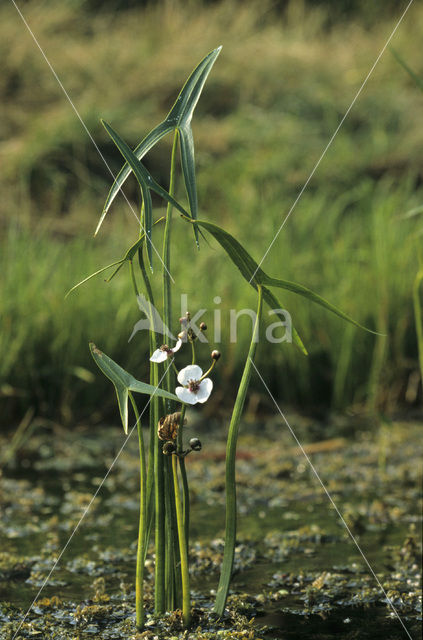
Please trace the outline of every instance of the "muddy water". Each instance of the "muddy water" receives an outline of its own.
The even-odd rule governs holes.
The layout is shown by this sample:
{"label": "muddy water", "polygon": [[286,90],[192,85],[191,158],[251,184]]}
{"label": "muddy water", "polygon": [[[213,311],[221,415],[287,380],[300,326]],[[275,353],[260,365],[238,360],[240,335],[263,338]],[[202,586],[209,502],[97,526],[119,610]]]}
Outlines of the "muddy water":
{"label": "muddy water", "polygon": [[[311,460],[349,527],[349,534],[305,459],[286,433],[274,439],[275,424],[245,425],[239,444],[238,474],[239,531],[234,580],[226,618],[218,623],[209,616],[223,550],[224,504],[224,433],[220,424],[206,431],[198,425],[195,433],[203,440],[203,451],[186,459],[191,489],[191,560],[193,595],[197,618],[192,638],[233,637],[238,638],[420,638],[421,468],[420,425],[400,422],[382,430],[369,427],[314,429],[298,420],[297,427]],[[0,478],[1,523],[0,528],[0,638],[12,638],[27,608],[37,599],[20,631],[20,637],[101,638],[135,637],[133,591],[138,512],[136,438],[128,443],[72,538],[42,592],[38,593],[59,555],[74,531],[121,445],[123,436],[118,429],[77,429],[71,433],[40,428],[19,450]],[[159,623],[150,618],[146,638],[177,636],[182,633],[174,619]],[[147,596],[151,599],[153,556],[149,554]],[[377,577],[371,573],[357,546],[359,546]]]}

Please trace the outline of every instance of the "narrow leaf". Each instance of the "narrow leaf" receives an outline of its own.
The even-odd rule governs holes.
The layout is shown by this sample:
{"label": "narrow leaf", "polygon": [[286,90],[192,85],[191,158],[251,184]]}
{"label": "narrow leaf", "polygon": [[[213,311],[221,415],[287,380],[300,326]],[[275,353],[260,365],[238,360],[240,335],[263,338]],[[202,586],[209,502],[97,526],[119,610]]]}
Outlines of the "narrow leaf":
{"label": "narrow leaf", "polygon": [[153,222],[152,203],[150,189],[154,191],[182,213],[184,215],[189,216],[185,209],[156,182],[128,145],[110,125],[102,120],[102,123],[123,156],[130,166],[141,188],[145,211],[144,215],[146,240],[147,253],[151,267],[152,265],[152,255],[153,247],[151,238]]}
{"label": "narrow leaf", "polygon": [[199,219],[196,224],[210,232],[226,251],[228,255],[241,272],[245,279],[256,288],[257,284],[281,288],[291,291],[308,299],[313,302],[322,306],[336,315],[362,329],[374,334],[379,335],[378,333],[365,327],[356,321],[322,297],[306,287],[297,283],[280,279],[272,278],[263,271],[256,262],[238,241],[230,234],[216,225]]}
{"label": "narrow leaf", "polygon": [[[175,125],[164,121],[155,127],[141,142],[135,149],[134,152],[139,160],[160,140],[168,133],[174,130]],[[126,163],[119,172],[110,190],[107,198],[99,221],[96,228],[95,235],[97,234],[112,203],[124,183],[131,172],[131,167]]]}
{"label": "narrow leaf", "polygon": [[[140,161],[148,151],[167,134],[178,128],[185,131],[186,136],[192,135],[189,131],[193,112],[198,101],[207,78],[216,59],[221,51],[220,46],[207,55],[197,66],[190,75],[165,119],[154,128],[133,151],[136,156]],[[131,165],[126,163],[119,172],[110,190],[95,232],[97,234],[112,203],[131,171]],[[183,172],[185,184],[189,199],[192,217],[197,218],[197,198],[190,185],[196,180],[193,171],[194,154],[192,149],[192,154],[188,148],[189,163],[187,163]]]}
{"label": "narrow leaf", "polygon": [[187,124],[191,121],[194,110],[197,104],[207,78],[215,61],[220,53],[222,47],[220,46],[209,53],[197,66],[190,75],[183,87],[178,97],[165,120],[165,121],[174,122],[179,126]]}
{"label": "narrow leaf", "polygon": [[322,297],[306,287],[300,284],[293,282],[269,277],[265,273],[264,285],[281,288],[296,293],[321,306],[354,325],[371,333],[378,335],[381,335],[379,333],[367,328],[359,323]]}
{"label": "narrow leaf", "polygon": [[97,365],[106,377],[110,379],[114,386],[116,391],[121,419],[125,433],[128,433],[128,392],[130,391],[170,399],[178,402],[177,396],[171,393],[154,386],[137,380],[114,361],[96,347],[94,343],[90,343],[90,350],[93,358]]}
{"label": "narrow leaf", "polygon": [[159,195],[179,211],[182,215],[190,217],[188,212],[162,187],[154,179],[129,146],[109,124],[102,119],[102,123],[120,151],[124,158],[126,158],[140,185],[144,185]]}
{"label": "narrow leaf", "polygon": [[119,260],[106,266],[102,268],[90,275],[85,278],[81,281],[75,285],[66,293],[65,298],[65,299],[75,290],[80,286],[96,276],[110,268],[111,268],[117,265],[121,266],[123,260]]}
{"label": "narrow leaf", "polygon": [[[262,285],[263,298],[268,305],[270,309],[283,309],[285,308],[268,288]],[[308,356],[308,352],[302,340],[294,326],[291,327],[292,333],[292,338],[294,343],[304,355]]]}
{"label": "narrow leaf", "polygon": [[[191,216],[195,221],[198,217],[198,204],[196,184],[195,171],[194,146],[192,131],[190,126],[188,126],[183,128],[179,129],[180,137],[181,160],[184,182],[190,207]],[[199,244],[198,229],[195,225],[193,228],[196,242],[198,248]]]}
{"label": "narrow leaf", "polygon": [[[265,275],[251,256],[235,238],[230,234],[216,225],[198,219],[197,224],[210,232],[225,250],[233,262],[238,268],[243,276],[254,289],[257,289],[257,284],[261,284],[260,280],[262,280]],[[263,285],[263,298],[271,309],[283,308],[276,298],[268,288]],[[303,354],[309,355],[295,327],[292,328],[293,341]]]}
{"label": "narrow leaf", "polygon": [[124,261],[122,261],[108,278],[105,279],[105,282],[108,283],[115,277],[122,267],[124,263]]}

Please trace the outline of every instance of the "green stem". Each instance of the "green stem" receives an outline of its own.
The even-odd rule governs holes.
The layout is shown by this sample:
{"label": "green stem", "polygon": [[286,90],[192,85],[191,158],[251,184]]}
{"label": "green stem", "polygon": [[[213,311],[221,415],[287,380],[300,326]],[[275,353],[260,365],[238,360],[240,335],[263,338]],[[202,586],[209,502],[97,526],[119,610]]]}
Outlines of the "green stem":
{"label": "green stem", "polygon": [[[167,601],[168,609],[173,609],[180,596],[180,588],[181,578],[179,565],[177,561],[179,554],[176,515],[174,500],[174,482],[171,469],[171,459],[165,459],[165,465],[167,472],[165,476],[166,482],[166,507],[165,512],[166,544],[167,554],[166,559]],[[163,316],[165,328],[164,342],[169,343],[172,324],[171,271],[171,253],[172,205],[168,203],[166,214],[166,219],[163,240],[163,268],[162,272],[163,284]],[[178,131],[175,130],[171,156],[169,187],[169,193],[172,197],[175,192],[175,186],[176,164],[178,144]],[[168,391],[174,391],[175,385],[175,377],[172,368],[168,367],[165,374],[164,387]],[[170,414],[174,409],[172,401],[165,400],[166,408],[165,413]]]}
{"label": "green stem", "polygon": [[[179,457],[179,464],[182,482],[183,492],[183,501],[184,523],[187,552],[188,554],[189,542],[189,527],[190,511],[189,488],[185,464],[185,457]],[[177,449],[178,453],[182,452],[184,448],[183,441],[183,425],[185,416],[186,406],[184,403],[181,408],[181,420],[177,438]]]}
{"label": "green stem", "polygon": [[[144,537],[144,557],[143,562],[145,563],[146,556],[151,533],[154,511],[154,506],[152,492],[154,481],[154,466],[153,462],[154,458],[153,451],[150,444],[148,471],[147,474],[145,491],[146,495],[145,518]],[[138,298],[139,294],[139,289],[137,283],[132,259],[129,263],[131,279],[136,297]],[[149,344],[150,352],[155,351],[155,337],[150,334],[149,339]],[[150,411],[150,440],[153,444],[153,440],[151,437],[151,426],[154,426],[153,408]],[[150,384],[153,384],[154,377],[150,369]]]}
{"label": "green stem", "polygon": [[178,476],[178,456],[173,454],[172,459],[173,476],[174,482],[175,500],[178,532],[182,582],[182,610],[184,626],[188,628],[190,624],[191,617],[190,590],[190,585],[187,548],[185,533],[185,529],[181,499]]}
{"label": "green stem", "polygon": [[185,458],[179,458],[179,463],[182,482],[183,494],[183,505],[184,517],[185,537],[186,541],[187,551],[188,553],[189,543],[189,536],[190,514],[189,488],[186,470],[185,463]]}
{"label": "green stem", "polygon": [[[165,613],[165,557],[166,553],[165,546],[165,508],[164,479],[164,463],[161,443],[157,436],[156,432],[159,416],[159,398],[153,395],[150,406],[150,435],[149,458],[147,482],[147,501],[153,489],[153,477],[154,482],[155,528],[155,614]],[[138,251],[140,269],[143,277],[150,306],[154,306],[154,299],[153,294],[143,258],[142,249]],[[150,307],[150,348],[152,353],[157,347],[157,338],[153,324],[153,315]],[[158,387],[158,366],[152,362],[150,369],[150,384]]]}
{"label": "green stem", "polygon": [[423,270],[420,270],[417,274],[414,281],[413,288],[413,302],[415,319],[418,348],[419,362],[421,375],[422,385],[423,383],[423,330],[422,315],[420,293],[419,291],[421,283],[423,280]]}
{"label": "green stem", "polygon": [[164,459],[164,476],[166,489],[165,494],[165,509],[166,555],[165,569],[166,581],[166,608],[169,612],[175,608],[175,583],[174,568],[175,564],[174,545],[174,539],[178,532],[173,530],[173,523],[171,497],[174,501],[173,488],[173,479],[171,465],[171,460],[166,456]]}
{"label": "green stem", "polygon": [[145,622],[145,615],[143,603],[144,597],[144,569],[147,537],[146,533],[147,529],[146,504],[146,470],[145,449],[140,418],[138,410],[132,394],[128,393],[132,405],[136,420],[139,443],[140,469],[140,512],[138,538],[136,566],[136,626],[138,630],[142,630]]}
{"label": "green stem", "polygon": [[233,567],[236,539],[236,521],[237,517],[235,468],[237,439],[240,421],[248,388],[258,341],[260,319],[262,308],[262,289],[258,284],[258,302],[256,318],[249,350],[233,410],[229,429],[226,453],[226,518],[224,554],[214,610],[219,616],[223,615],[229,588]]}
{"label": "green stem", "polygon": [[[169,341],[169,335],[172,325],[171,296],[171,278],[170,274],[171,264],[171,242],[172,214],[173,206],[168,202],[166,215],[166,219],[163,242],[163,314],[166,334],[165,335],[165,342]],[[178,133],[176,129],[172,148],[169,187],[169,193],[173,198],[175,190],[176,159],[178,144]],[[172,370],[169,368],[166,374],[165,381],[167,391],[172,391]],[[172,406],[168,401],[167,406],[167,412],[171,414]]]}
{"label": "green stem", "polygon": [[182,431],[184,419],[185,419],[186,405],[182,403],[181,408],[181,414],[180,423],[177,435],[177,453],[181,453],[183,450],[183,431]]}

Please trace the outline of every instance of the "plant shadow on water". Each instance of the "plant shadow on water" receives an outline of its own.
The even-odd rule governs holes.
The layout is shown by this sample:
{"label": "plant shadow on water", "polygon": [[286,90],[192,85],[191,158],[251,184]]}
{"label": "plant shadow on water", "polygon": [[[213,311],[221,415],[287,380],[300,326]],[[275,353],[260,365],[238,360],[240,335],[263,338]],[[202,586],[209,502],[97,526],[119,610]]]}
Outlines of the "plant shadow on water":
{"label": "plant shadow on water", "polygon": [[[192,494],[191,565],[193,596],[192,638],[213,638],[217,632],[232,638],[404,638],[408,637],[302,456],[285,433],[274,442],[275,424],[272,420],[262,425],[243,424],[237,464],[239,527],[234,576],[226,613],[219,623],[210,613],[223,552],[224,508],[224,432],[217,423],[200,432],[204,450],[187,465]],[[71,433],[38,431],[0,477],[1,524],[0,587],[2,638],[10,640],[84,511],[120,447],[120,430],[100,428],[95,432],[80,428]],[[136,550],[138,505],[136,438],[129,441],[19,632],[19,637],[83,638],[155,637],[184,636],[178,614],[168,614],[159,623],[148,614],[145,633],[136,635],[133,599],[132,571]],[[307,445],[306,450],[413,639],[418,637],[421,617],[420,584],[420,512],[418,424],[393,423],[384,462],[381,466],[380,440],[364,428],[348,438],[325,427],[329,439]],[[150,551],[146,564],[146,606],[151,612],[153,588],[153,558]],[[297,430],[306,433],[310,425],[296,418]]]}

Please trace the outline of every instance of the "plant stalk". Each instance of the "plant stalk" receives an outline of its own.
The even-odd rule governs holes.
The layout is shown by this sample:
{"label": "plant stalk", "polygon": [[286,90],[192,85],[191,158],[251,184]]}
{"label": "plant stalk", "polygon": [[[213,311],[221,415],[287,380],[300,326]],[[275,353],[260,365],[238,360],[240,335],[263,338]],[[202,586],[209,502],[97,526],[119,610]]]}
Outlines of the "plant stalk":
{"label": "plant stalk", "polygon": [[[185,458],[181,456],[179,459],[179,464],[182,482],[183,496],[183,505],[184,523],[187,552],[188,554],[189,544],[189,527],[190,511],[189,488],[185,464]],[[186,405],[183,403],[181,410],[181,421],[177,438],[177,452],[180,453],[183,451],[183,425],[185,417]]]}
{"label": "plant stalk", "polygon": [[224,613],[233,567],[236,539],[237,510],[236,499],[236,484],[235,469],[237,440],[240,421],[248,388],[258,341],[260,320],[262,309],[262,287],[257,285],[258,299],[257,312],[249,350],[233,410],[228,435],[226,454],[226,517],[224,554],[214,610],[220,616]]}
{"label": "plant stalk", "polygon": [[138,630],[142,630],[145,622],[145,615],[143,603],[144,595],[144,587],[143,583],[144,577],[144,569],[146,549],[146,531],[147,527],[146,510],[146,468],[145,451],[141,423],[139,413],[135,402],[132,393],[128,393],[132,405],[136,420],[139,444],[140,470],[140,512],[138,538],[136,564],[136,577],[135,588],[136,594],[135,598],[136,602],[136,626]]}
{"label": "plant stalk", "polygon": [[[165,612],[165,557],[166,553],[165,544],[165,505],[164,482],[164,463],[161,443],[157,436],[156,430],[159,417],[159,400],[158,396],[153,396],[150,405],[150,436],[149,459],[147,482],[147,500],[153,489],[153,477],[154,482],[155,528],[155,613],[160,614]],[[140,269],[143,277],[150,306],[149,312],[150,318],[150,347],[152,353],[157,347],[157,337],[155,332],[153,311],[154,299],[141,248],[138,252]],[[158,386],[158,369],[157,364],[151,363],[150,372],[150,384],[156,387]]]}
{"label": "plant stalk", "polygon": [[415,320],[417,338],[419,362],[421,379],[423,385],[423,329],[422,308],[420,294],[420,286],[423,279],[423,271],[421,268],[416,276],[413,285],[413,301]]}
{"label": "plant stalk", "polygon": [[182,583],[182,609],[184,626],[188,628],[190,624],[191,618],[190,587],[188,557],[183,513],[180,489],[178,475],[178,455],[172,455],[172,463],[174,483],[175,499],[179,543]]}
{"label": "plant stalk", "polygon": [[[166,554],[167,607],[173,609],[180,598],[181,588],[181,574],[179,564],[178,536],[174,495],[174,481],[171,468],[172,466],[170,458],[164,461],[165,467],[166,495],[165,512]],[[163,242],[163,267],[162,271],[163,291],[163,315],[165,330],[164,341],[169,344],[172,324],[171,267],[171,238],[173,205],[169,202],[167,206]],[[178,145],[178,131],[175,129],[171,156],[169,186],[169,194],[174,197],[175,189],[176,164]],[[175,376],[172,368],[169,366],[165,374],[164,388],[170,392],[174,391]],[[171,414],[175,410],[171,400],[165,400],[166,414]]]}

